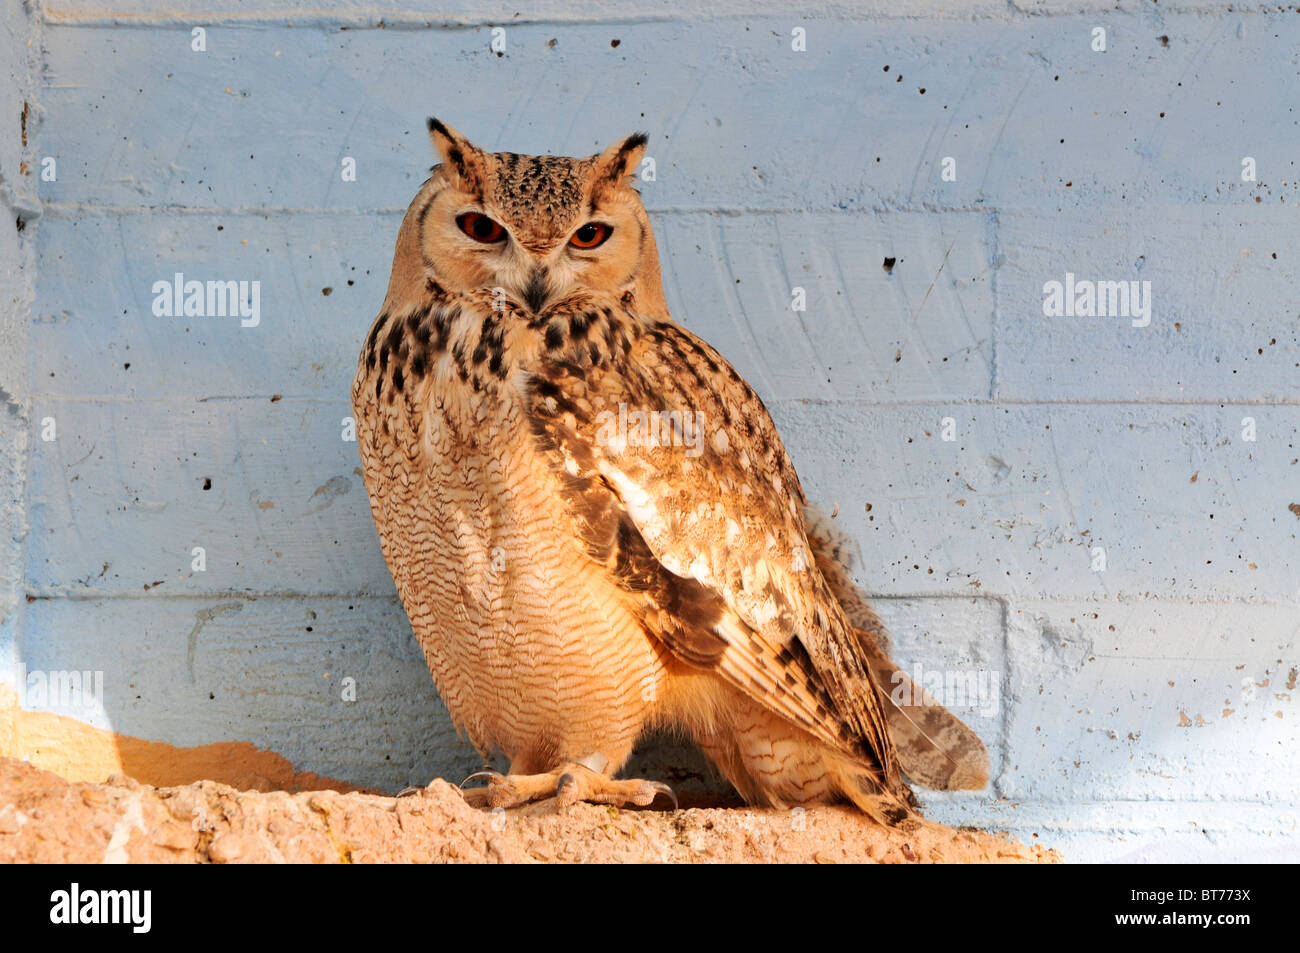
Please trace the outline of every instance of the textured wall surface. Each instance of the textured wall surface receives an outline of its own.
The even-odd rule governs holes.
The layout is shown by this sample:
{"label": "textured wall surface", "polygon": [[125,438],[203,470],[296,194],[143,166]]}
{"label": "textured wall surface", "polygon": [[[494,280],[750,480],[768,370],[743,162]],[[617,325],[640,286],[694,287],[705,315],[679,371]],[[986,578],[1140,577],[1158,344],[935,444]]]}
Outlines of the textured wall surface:
{"label": "textured wall surface", "polygon": [[[769,402],[810,496],[859,544],[858,581],[876,597],[905,670],[988,677],[975,706],[952,705],[988,742],[995,776],[985,793],[924,798],[936,819],[1004,828],[1077,859],[1298,859],[1300,692],[1300,306],[1296,292],[1300,191],[1300,16],[1267,4],[928,1],[917,3],[713,3],[706,19],[684,4],[545,0],[493,21],[472,0],[342,3],[277,0],[51,0],[0,15],[0,205],[0,428],[0,682],[68,670],[103,672],[103,695],[48,706],[106,731],[188,747],[238,739],[285,755],[297,769],[391,790],[479,765],[439,705],[384,566],[344,417],[359,342],[382,299],[401,214],[433,161],[423,119],[433,113],[489,149],[585,155],[636,129],[648,130],[656,177],[640,186],[658,233],[668,299],[676,318],[717,345]],[[260,282],[260,318],[155,316],[153,284],[185,278]],[[1149,287],[1150,316],[1046,316],[1044,284],[1067,277]],[[0,733],[1,753],[36,756],[20,732]]]}

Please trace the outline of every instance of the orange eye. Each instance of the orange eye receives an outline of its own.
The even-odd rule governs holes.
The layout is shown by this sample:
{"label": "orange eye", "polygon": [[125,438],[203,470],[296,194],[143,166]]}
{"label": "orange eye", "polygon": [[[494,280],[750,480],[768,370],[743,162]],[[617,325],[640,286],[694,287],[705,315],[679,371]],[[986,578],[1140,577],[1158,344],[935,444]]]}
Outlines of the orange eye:
{"label": "orange eye", "polygon": [[597,247],[605,242],[613,231],[611,227],[602,223],[590,222],[579,228],[570,239],[570,245],[583,249],[588,249]]}
{"label": "orange eye", "polygon": [[505,237],[505,229],[498,223],[486,216],[479,213],[472,212],[461,215],[457,219],[457,224],[465,234],[479,242],[487,244],[498,242]]}

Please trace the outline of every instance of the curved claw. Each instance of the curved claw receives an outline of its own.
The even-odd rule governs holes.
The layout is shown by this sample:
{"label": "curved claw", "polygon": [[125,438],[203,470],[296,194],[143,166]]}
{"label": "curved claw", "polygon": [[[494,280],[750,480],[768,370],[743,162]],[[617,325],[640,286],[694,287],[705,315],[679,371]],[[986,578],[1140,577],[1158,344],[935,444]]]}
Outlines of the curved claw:
{"label": "curved claw", "polygon": [[557,781],[555,789],[555,796],[559,804],[564,805],[571,804],[577,800],[577,781],[572,773],[563,773]]}
{"label": "curved claw", "polygon": [[680,810],[679,803],[675,793],[670,786],[662,782],[653,781],[648,783],[648,786],[658,794],[665,794],[669,796],[673,803],[673,811]]}
{"label": "curved claw", "polygon": [[396,798],[400,798],[407,797],[422,793],[426,788],[412,786],[405,788],[394,796]]}
{"label": "curved claw", "polygon": [[457,787],[462,789],[471,781],[481,778],[486,778],[490,781],[494,779],[500,779],[504,781],[505,776],[499,772],[492,769],[483,769],[473,773],[464,779]]}

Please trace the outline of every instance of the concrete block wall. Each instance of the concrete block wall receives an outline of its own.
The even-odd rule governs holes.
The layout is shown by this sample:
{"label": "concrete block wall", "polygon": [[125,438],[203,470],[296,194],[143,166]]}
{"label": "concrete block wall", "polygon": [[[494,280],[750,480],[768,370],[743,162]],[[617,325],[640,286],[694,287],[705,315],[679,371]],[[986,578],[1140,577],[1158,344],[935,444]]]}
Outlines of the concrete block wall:
{"label": "concrete block wall", "polygon": [[[1266,3],[794,3],[648,4],[547,0],[489,16],[475,3],[55,0],[7,10],[0,33],[13,81],[0,95],[0,199],[22,231],[0,222],[0,522],[0,672],[103,671],[104,698],[61,713],[102,732],[190,748],[238,740],[284,755],[299,770],[391,790],[478,766],[437,701],[379,553],[353,443],[343,439],[356,352],[383,295],[401,214],[433,160],[422,122],[436,114],[488,149],[585,155],[636,129],[648,130],[657,176],[644,184],[674,316],[721,349],[769,402],[809,494],[858,545],[857,579],[876,599],[905,670],[994,674],[997,698],[958,709],[989,744],[995,778],[985,793],[924,797],[935,818],[1007,829],[1083,860],[1296,859],[1300,548],[1300,304],[1297,300],[1300,16]],[[154,316],[152,285],[179,272],[187,278],[260,281],[260,319]],[[1044,316],[1045,282],[1150,281],[1151,319]],[[11,730],[8,754],[47,757]],[[356,702],[342,700],[341,679],[355,678]]]}

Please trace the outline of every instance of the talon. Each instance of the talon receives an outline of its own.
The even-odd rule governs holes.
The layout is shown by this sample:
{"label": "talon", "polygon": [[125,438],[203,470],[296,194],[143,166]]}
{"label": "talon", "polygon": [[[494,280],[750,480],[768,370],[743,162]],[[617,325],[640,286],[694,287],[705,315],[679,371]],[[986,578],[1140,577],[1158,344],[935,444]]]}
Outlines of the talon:
{"label": "talon", "polygon": [[[671,798],[674,811],[680,810],[678,800],[672,788],[663,782],[653,781],[647,783],[649,788],[657,794],[665,794]],[[651,801],[646,804],[653,803],[654,797],[652,796]]]}
{"label": "talon", "polygon": [[505,776],[499,772],[492,769],[483,769],[472,774],[465,778],[457,787],[461,789],[471,781],[481,778],[487,778],[489,781],[489,786],[493,783],[501,783],[505,781]]}
{"label": "talon", "polygon": [[576,799],[577,780],[572,773],[564,773],[559,779],[556,785],[555,792],[555,796],[559,804],[566,805],[573,803]]}
{"label": "talon", "polygon": [[399,798],[408,797],[423,792],[425,789],[421,787],[407,787],[395,795],[395,798]]}

